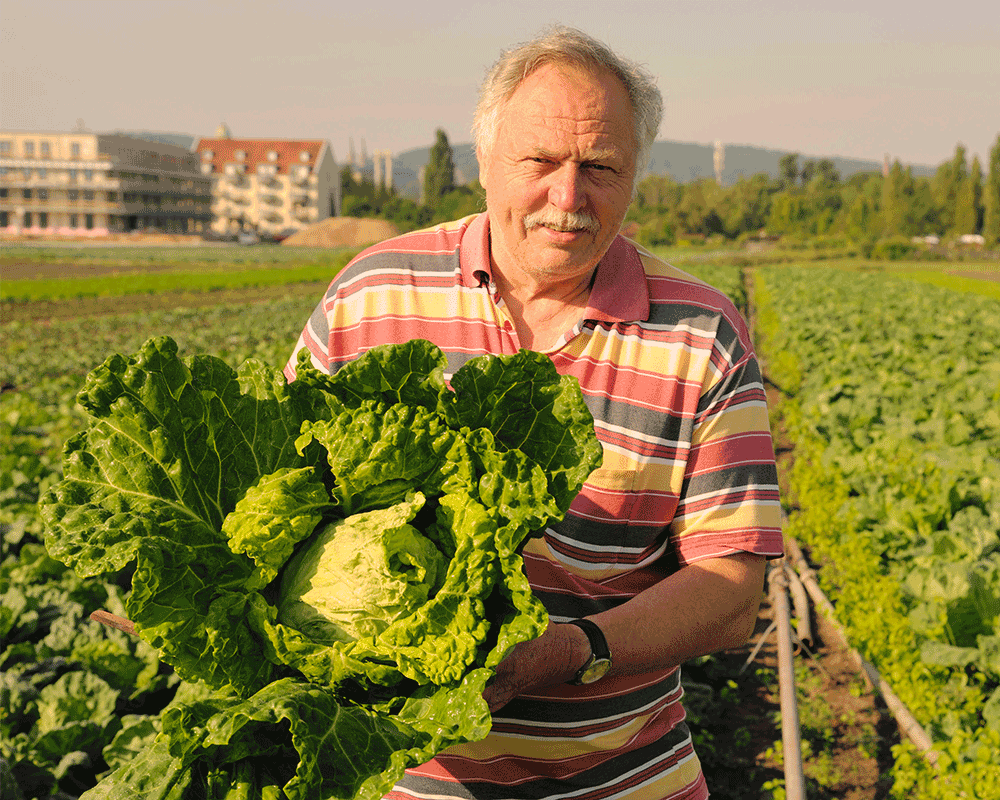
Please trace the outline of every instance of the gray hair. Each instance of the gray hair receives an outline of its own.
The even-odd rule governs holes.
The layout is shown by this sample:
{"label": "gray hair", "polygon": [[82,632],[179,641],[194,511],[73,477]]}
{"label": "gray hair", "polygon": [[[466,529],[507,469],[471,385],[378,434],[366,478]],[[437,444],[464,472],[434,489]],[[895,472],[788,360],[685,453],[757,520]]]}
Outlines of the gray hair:
{"label": "gray hair", "polygon": [[622,82],[632,105],[636,151],[635,178],[646,168],[646,160],[659,129],[663,111],[662,97],[652,77],[639,65],[621,58],[601,42],[574,28],[558,26],[531,41],[504,52],[489,70],[482,85],[472,127],[477,153],[489,154],[493,146],[501,110],[523,81],[541,66],[552,63],[575,65],[588,70],[607,70]]}

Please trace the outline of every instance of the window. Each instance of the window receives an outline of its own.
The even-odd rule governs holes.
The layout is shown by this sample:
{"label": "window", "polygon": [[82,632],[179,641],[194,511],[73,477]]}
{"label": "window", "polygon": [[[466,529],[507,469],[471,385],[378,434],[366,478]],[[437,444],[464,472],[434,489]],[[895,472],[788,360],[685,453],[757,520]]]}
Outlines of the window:
{"label": "window", "polygon": [[5,211],[0,211],[0,228],[6,228],[10,227],[10,217],[9,212]]}
{"label": "window", "polygon": [[1,188],[0,189],[0,199],[4,199],[8,198],[9,194],[9,189],[5,187]]}
{"label": "window", "polygon": [[93,201],[95,198],[95,192],[92,190],[84,190],[84,201]]}
{"label": "window", "polygon": [[44,201],[48,199],[48,190],[45,188],[38,188],[37,193],[38,199]]}
{"label": "window", "polygon": [[32,190],[29,188],[24,188],[22,191],[22,195],[23,199],[31,199],[32,195]]}
{"label": "window", "polygon": [[42,141],[40,144],[40,152],[42,158],[47,158],[51,157],[51,147],[50,142],[46,141]]}
{"label": "window", "polygon": [[92,169],[84,169],[84,180],[88,182],[93,181],[94,174]]}
{"label": "window", "polygon": [[39,227],[44,229],[48,227],[48,212],[39,212]]}
{"label": "window", "polygon": [[24,155],[28,157],[33,157],[35,153],[35,141],[24,141],[23,146]]}
{"label": "window", "polygon": [[11,150],[11,144],[12,144],[10,140],[0,140],[0,154],[5,156],[10,154]]}
{"label": "window", "polygon": [[85,228],[88,230],[92,230],[94,227],[94,214],[85,214]]}
{"label": "window", "polygon": [[47,179],[47,168],[39,168],[37,171],[38,178],[43,179]]}
{"label": "window", "polygon": [[69,169],[68,172],[70,182],[77,182],[78,173],[77,169]]}
{"label": "window", "polygon": [[68,201],[77,201],[79,197],[79,190],[75,189],[71,189],[67,191]]}
{"label": "window", "polygon": [[74,158],[79,158],[81,155],[81,146],[79,142],[72,142],[71,145],[71,156]]}
{"label": "window", "polygon": [[23,226],[27,228],[32,227],[33,223],[33,219],[32,212],[25,212],[23,218]]}

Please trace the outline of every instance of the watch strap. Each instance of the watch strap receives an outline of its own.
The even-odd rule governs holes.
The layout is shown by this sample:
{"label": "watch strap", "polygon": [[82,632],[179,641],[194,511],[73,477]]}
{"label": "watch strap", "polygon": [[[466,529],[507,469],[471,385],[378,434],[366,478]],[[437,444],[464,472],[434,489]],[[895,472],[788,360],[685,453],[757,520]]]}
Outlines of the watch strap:
{"label": "watch strap", "polygon": [[595,662],[602,661],[607,662],[610,666],[611,654],[605,637],[599,626],[589,619],[580,618],[567,621],[572,624],[582,629],[587,636],[591,649],[591,655],[580,669],[572,682],[576,684],[582,684],[584,673],[593,666]]}

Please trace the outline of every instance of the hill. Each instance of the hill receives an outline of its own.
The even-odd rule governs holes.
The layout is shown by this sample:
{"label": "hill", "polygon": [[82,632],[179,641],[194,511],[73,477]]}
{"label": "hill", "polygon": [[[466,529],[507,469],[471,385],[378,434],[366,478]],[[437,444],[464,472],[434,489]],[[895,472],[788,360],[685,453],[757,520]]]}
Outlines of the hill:
{"label": "hill", "polygon": [[[650,162],[646,174],[664,174],[684,183],[714,175],[714,145],[662,140],[654,143],[650,155]],[[741,178],[764,173],[774,178],[778,177],[780,159],[792,151],[779,150],[741,144],[726,144],[725,149],[725,164],[722,177],[724,185],[732,185]],[[418,201],[421,193],[419,171],[429,161],[429,146],[409,150],[393,155],[393,185],[401,195]],[[882,162],[832,155],[800,154],[799,165],[808,160],[830,159],[843,178],[862,172],[882,171]],[[467,183],[479,178],[479,166],[472,143],[452,144],[453,158],[459,183]],[[187,134],[143,131],[112,131],[117,134],[183,146],[190,149],[196,138]],[[937,166],[912,164],[914,176],[933,176]],[[370,158],[362,171],[371,180],[374,174],[373,164]]]}
{"label": "hill", "polygon": [[[646,174],[665,174],[684,184],[700,178],[714,176],[714,145],[672,141],[656,141],[651,150],[649,167]],[[742,177],[765,173],[774,178],[778,178],[780,158],[792,152],[745,145],[726,145],[723,185],[732,185]],[[394,155],[394,184],[400,193],[415,199],[419,196],[418,171],[429,159],[430,147],[410,150]],[[882,171],[882,162],[837,156],[800,154],[799,162],[829,158],[845,179],[860,172]],[[478,178],[479,166],[471,143],[452,144],[454,164],[468,182]],[[932,176],[937,167],[925,165],[911,165],[914,176]]]}

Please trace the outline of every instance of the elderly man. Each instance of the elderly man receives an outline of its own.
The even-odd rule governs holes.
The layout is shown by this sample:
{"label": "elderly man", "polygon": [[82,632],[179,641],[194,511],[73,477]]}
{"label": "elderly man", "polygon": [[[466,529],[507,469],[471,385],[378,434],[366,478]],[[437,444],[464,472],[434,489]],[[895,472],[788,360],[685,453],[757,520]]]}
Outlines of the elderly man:
{"label": "elderly man", "polygon": [[[765,559],[781,554],[778,489],[761,379],[745,324],[726,297],[618,236],[637,178],[659,126],[660,93],[643,72],[581,32],[561,28],[504,54],[485,80],[474,126],[486,213],[375,245],[338,275],[306,325],[295,351],[307,346],[316,367],[331,372],[375,345],[427,338],[443,348],[452,372],[471,357],[530,348],[548,355],[561,373],[577,376],[605,454],[564,520],[527,544],[524,554],[528,579],[552,620],[544,636],[518,646],[500,666],[485,696],[494,714],[493,732],[483,741],[454,747],[407,775],[390,797],[540,798],[579,795],[589,798],[705,798],[708,790],[683,717],[679,664],[691,657],[739,645],[751,632],[760,603]],[[294,379],[294,355],[285,372]]]}

